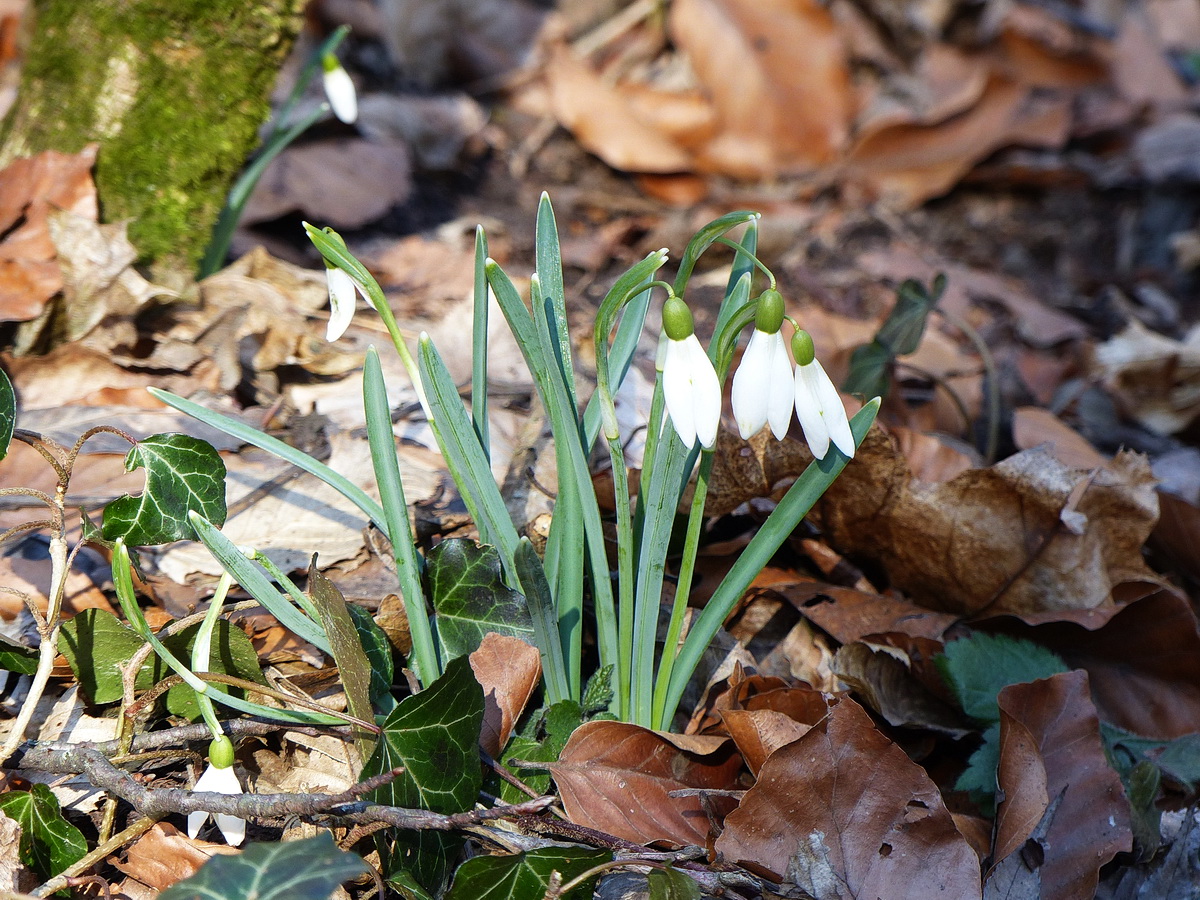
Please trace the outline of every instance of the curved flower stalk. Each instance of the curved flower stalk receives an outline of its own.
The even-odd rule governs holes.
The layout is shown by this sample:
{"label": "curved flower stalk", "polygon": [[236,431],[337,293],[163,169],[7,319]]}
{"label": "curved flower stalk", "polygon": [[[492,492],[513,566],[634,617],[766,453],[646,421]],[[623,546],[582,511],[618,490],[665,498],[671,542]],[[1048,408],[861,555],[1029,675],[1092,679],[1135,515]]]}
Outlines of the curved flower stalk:
{"label": "curved flower stalk", "polygon": [[675,295],[664,302],[663,315],[664,334],[667,339],[662,370],[665,405],[675,430],[686,447],[690,447],[698,441],[706,450],[715,444],[721,409],[721,387],[713,365],[695,335],[692,316],[686,304]]}
{"label": "curved flower stalk", "polygon": [[795,404],[796,414],[813,455],[818,461],[825,458],[831,442],[848,458],[854,458],[855,442],[840,395],[816,357],[812,338],[806,331],[798,330],[792,337],[792,348],[797,364],[795,375]]}
{"label": "curved flower stalk", "polygon": [[[244,792],[233,768],[234,754],[232,743],[227,736],[222,735],[211,742],[209,749],[209,763],[193,789],[199,792],[211,792],[238,796]],[[213,817],[226,842],[232,846],[238,846],[245,840],[246,821],[238,817],[214,813]],[[210,814],[203,811],[196,811],[188,814],[187,827],[189,837],[194,839]]]}
{"label": "curved flower stalk", "polygon": [[741,437],[746,440],[768,423],[774,436],[780,441],[787,434],[795,398],[791,366],[784,340],[780,331],[784,316],[783,298],[777,290],[768,289],[759,297],[754,331],[733,380],[731,397],[734,415]]}

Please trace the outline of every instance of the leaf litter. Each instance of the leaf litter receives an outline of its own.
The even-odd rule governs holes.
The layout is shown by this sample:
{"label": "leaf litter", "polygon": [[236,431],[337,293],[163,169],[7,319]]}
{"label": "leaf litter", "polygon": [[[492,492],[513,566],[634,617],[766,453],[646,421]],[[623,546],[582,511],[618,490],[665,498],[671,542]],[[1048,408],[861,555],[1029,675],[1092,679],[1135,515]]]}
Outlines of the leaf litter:
{"label": "leaf litter", "polygon": [[[1019,864],[1048,896],[1128,895],[1171,897],[1185,883],[1195,786],[1176,781],[1156,799],[1183,812],[1164,852],[1144,867],[1132,866],[1129,774],[1109,764],[1109,725],[1161,743],[1144,758],[1165,760],[1166,741],[1191,735],[1200,721],[1194,583],[1171,577],[1186,569],[1142,552],[1173,510],[1176,558],[1188,558],[1190,513],[1157,491],[1145,457],[1084,436],[1090,412],[1072,403],[1018,410],[1013,437],[1021,452],[993,465],[951,448],[935,430],[971,440],[965,424],[984,414],[986,387],[977,353],[955,328],[938,326],[896,372],[890,416],[781,561],[791,575],[767,584],[730,627],[747,646],[786,605],[796,613],[781,668],[740,650],[746,666],[713,683],[684,740],[603,721],[580,726],[552,769],[569,818],[628,841],[707,845],[729,862],[822,899],[910,884],[915,896],[993,896],[997,874]],[[1102,120],[1110,133],[1133,127],[1137,108],[1155,123],[1188,89],[1161,49],[1196,47],[1172,32],[1187,17],[1165,1],[1111,11],[1110,31],[1078,28],[1036,7],[996,11],[977,56],[942,40],[947,4],[917,4],[903,22],[886,10],[779,4],[777,44],[758,46],[765,11],[734,2],[674,2],[662,36],[646,41],[643,25],[597,52],[554,33],[541,77],[553,96],[544,108],[605,162],[635,172],[700,173],[699,197],[724,190],[712,176],[798,171],[808,183],[881,197],[911,207],[972,177],[1003,185],[1023,157],[988,154],[1012,143],[1054,151]],[[133,280],[129,261],[82,276],[135,286],[119,301],[86,292],[73,327],[22,326],[26,347],[69,338],[48,357],[6,358],[24,395],[51,411],[69,399],[121,417],[149,375],[174,390],[228,393],[252,378],[249,405],[306,397],[293,371],[336,385],[361,356],[322,344],[324,294],[318,272],[291,267],[260,252],[223,271],[190,306]],[[842,362],[879,327],[880,302],[864,282],[950,274],[946,307],[992,335],[1019,375],[1003,374],[1043,405],[1074,376],[1087,375],[1142,432],[1193,440],[1189,332],[1154,337],[1132,305],[1104,343],[1086,313],[1048,303],[1029,281],[955,258],[896,231],[861,253],[850,240],[840,266],[815,274],[842,212],[772,197],[811,227],[812,246],[788,249],[793,289],[825,280],[848,318],[811,306],[812,330]],[[1022,638],[1059,655],[1071,671],[997,685],[997,820],[983,818],[953,786],[982,739],[981,723],[936,672],[942,649],[985,635]],[[808,460],[800,442],[745,444],[725,434],[708,510],[726,530],[747,529]],[[529,654],[489,638],[471,659],[496,755],[530,710],[537,668]],[[443,265],[459,270],[444,240],[412,235],[386,249],[414,332],[432,319],[456,327],[448,307],[470,290],[438,284]],[[337,789],[357,775],[345,758],[322,777],[313,758],[339,756],[299,732],[255,752],[260,788]],[[311,549],[343,571],[378,565],[357,520],[340,531],[341,550],[325,545],[331,526],[297,535],[258,517],[251,527],[279,534],[286,568],[302,568]],[[36,252],[11,258],[41,275],[11,274],[34,317],[58,294],[71,265],[45,226]],[[414,447],[410,461],[432,535],[450,534],[453,503],[427,454]],[[198,846],[164,823],[136,842],[121,860],[191,857]],[[1152,184],[1184,171],[1151,139],[1141,139],[1122,161]],[[802,60],[812,77],[796,80],[785,34],[800,28],[814,51]],[[200,566],[189,562],[169,571],[196,603],[205,588]],[[232,472],[263,468],[246,448],[222,448]],[[799,659],[816,640],[831,654],[827,676]],[[121,458],[96,453],[96,489],[109,485]],[[138,874],[150,897],[188,872]],[[576,226],[585,235],[605,206],[585,199]],[[795,84],[823,85],[816,102],[796,103]],[[36,200],[22,201],[26,223],[52,218]],[[847,77],[849,60],[876,66],[862,82]],[[719,21],[735,40],[714,47],[710,23]],[[93,230],[120,259],[120,234]],[[1065,156],[1053,156],[1048,178],[1066,178]],[[414,260],[447,258],[422,279]],[[672,65],[645,64],[663,52],[678,54]],[[56,380],[86,393],[64,399]],[[292,525],[295,507],[286,504],[277,521]],[[266,487],[275,476],[265,473],[244,480]],[[91,164],[77,159],[69,187]],[[534,82],[517,105],[536,103]],[[355,427],[341,424],[331,444]]]}

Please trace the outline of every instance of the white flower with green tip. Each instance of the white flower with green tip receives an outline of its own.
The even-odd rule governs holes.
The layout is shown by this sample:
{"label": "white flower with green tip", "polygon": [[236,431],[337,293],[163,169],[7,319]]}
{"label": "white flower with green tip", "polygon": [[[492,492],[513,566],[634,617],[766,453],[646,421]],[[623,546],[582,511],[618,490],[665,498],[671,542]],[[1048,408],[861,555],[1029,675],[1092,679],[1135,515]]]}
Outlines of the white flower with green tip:
{"label": "white flower with green tip", "polygon": [[831,442],[848,458],[854,458],[855,444],[841,396],[816,358],[812,338],[806,331],[798,330],[792,338],[792,349],[797,365],[795,375],[795,410],[809,447],[815,458],[820,461],[826,456]]}
{"label": "white flower with green tip", "polygon": [[[225,735],[211,742],[209,750],[209,763],[193,790],[199,792],[211,792],[232,795],[240,795],[244,792],[233,768],[234,755],[231,741]],[[238,847],[245,839],[246,821],[237,817],[218,813],[213,816],[219,829],[229,845]],[[195,838],[210,814],[201,810],[188,814],[187,829],[190,838]]]}
{"label": "white flower with green tip", "polygon": [[711,448],[715,443],[721,412],[721,387],[713,365],[695,335],[691,312],[683,301],[673,295],[665,302],[663,310],[663,327],[667,342],[662,370],[665,405],[675,431],[686,446],[690,447],[698,440],[703,448]]}
{"label": "white flower with green tip", "polygon": [[768,423],[776,439],[782,440],[789,428],[795,397],[791,366],[784,340],[780,331],[784,315],[783,297],[775,289],[767,289],[759,299],[754,331],[733,380],[731,396],[734,416],[742,439],[748,439]]}
{"label": "white flower with green tip", "polygon": [[356,121],[358,113],[357,95],[352,79],[333,54],[327,54],[322,58],[323,84],[330,107],[337,118],[343,123],[352,124]]}

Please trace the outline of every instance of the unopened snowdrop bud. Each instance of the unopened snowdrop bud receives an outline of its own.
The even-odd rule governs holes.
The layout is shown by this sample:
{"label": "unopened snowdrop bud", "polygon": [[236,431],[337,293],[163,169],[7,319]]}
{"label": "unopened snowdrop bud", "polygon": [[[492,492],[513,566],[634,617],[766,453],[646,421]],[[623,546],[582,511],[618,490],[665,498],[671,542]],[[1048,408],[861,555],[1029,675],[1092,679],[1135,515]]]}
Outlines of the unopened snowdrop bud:
{"label": "unopened snowdrop bud", "polygon": [[754,331],[734,377],[732,388],[732,406],[741,437],[746,440],[769,422],[774,436],[781,440],[788,431],[795,396],[791,368],[783,338],[780,332],[784,315],[783,297],[775,289],[767,289],[759,298]]}
{"label": "unopened snowdrop bud", "polygon": [[815,458],[821,460],[826,456],[831,441],[846,457],[854,458],[855,444],[841,397],[816,357],[812,338],[806,331],[798,330],[792,338],[792,351],[796,362],[795,381],[795,410],[809,447]]}
{"label": "unopened snowdrop bud", "polygon": [[[244,792],[233,768],[234,754],[232,743],[227,736],[222,736],[211,741],[209,749],[209,764],[196,783],[194,790],[198,792],[213,792],[238,796]],[[246,826],[245,819],[217,813],[214,817],[219,830],[231,846],[238,846],[244,841]],[[202,811],[189,813],[187,825],[189,837],[195,838],[210,814]]]}
{"label": "unopened snowdrop bud", "polygon": [[714,446],[720,418],[721,388],[714,367],[695,335],[692,316],[686,304],[676,296],[668,297],[663,308],[663,328],[667,341],[662,369],[665,405],[673,426],[683,443],[690,448],[697,440],[706,449]]}
{"label": "unopened snowdrop bud", "polygon": [[323,82],[325,92],[334,115],[343,123],[352,124],[356,121],[358,113],[357,96],[353,81],[333,53],[322,56]]}

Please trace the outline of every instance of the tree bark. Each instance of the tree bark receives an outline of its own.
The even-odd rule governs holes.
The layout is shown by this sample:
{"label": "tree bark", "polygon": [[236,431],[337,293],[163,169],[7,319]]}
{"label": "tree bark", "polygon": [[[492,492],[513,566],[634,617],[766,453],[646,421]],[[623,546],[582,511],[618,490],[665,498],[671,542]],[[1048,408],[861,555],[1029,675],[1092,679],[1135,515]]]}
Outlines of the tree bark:
{"label": "tree bark", "polygon": [[281,64],[302,25],[303,0],[33,0],[31,38],[27,48],[17,103],[0,129],[0,164],[49,149],[73,153],[94,141],[100,145],[95,174],[102,218],[106,222],[130,220],[129,235],[141,258],[162,280],[177,282],[192,275],[233,180],[257,142],[257,132],[269,114],[269,95]]}

